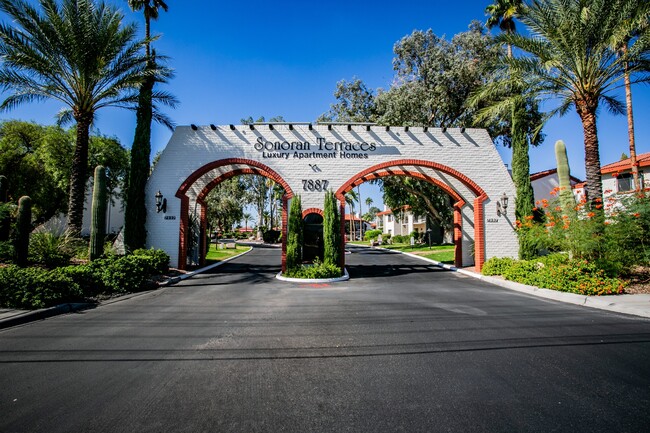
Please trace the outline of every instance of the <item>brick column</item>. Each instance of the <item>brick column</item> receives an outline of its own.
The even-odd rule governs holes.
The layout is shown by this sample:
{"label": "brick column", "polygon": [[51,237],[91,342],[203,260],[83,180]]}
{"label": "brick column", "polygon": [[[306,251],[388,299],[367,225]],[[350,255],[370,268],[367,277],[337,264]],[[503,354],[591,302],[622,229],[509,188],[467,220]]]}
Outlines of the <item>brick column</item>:
{"label": "brick column", "polygon": [[484,210],[483,203],[488,196],[484,193],[474,199],[474,222],[475,230],[474,234],[475,246],[475,270],[480,273],[484,262],[485,262],[485,233]]}
{"label": "brick column", "polygon": [[282,252],[281,265],[282,273],[286,272],[286,253],[287,247],[288,225],[288,196],[286,193],[282,198]]}
{"label": "brick column", "polygon": [[455,202],[454,205],[454,240],[455,246],[454,265],[459,268],[463,266],[462,259],[462,213],[461,208],[464,202]]}

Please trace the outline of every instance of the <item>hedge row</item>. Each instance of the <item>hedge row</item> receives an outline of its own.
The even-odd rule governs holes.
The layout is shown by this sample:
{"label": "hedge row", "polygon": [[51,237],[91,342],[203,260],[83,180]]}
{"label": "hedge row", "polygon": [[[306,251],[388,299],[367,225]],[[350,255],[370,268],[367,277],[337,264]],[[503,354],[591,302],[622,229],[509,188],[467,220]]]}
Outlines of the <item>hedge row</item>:
{"label": "hedge row", "polygon": [[161,250],[137,250],[130,256],[111,256],[93,261],[84,265],[68,266],[49,270],[37,267],[23,268],[13,265],[0,268],[0,306],[8,308],[43,308],[62,303],[79,301],[101,294],[118,294],[141,290],[152,275],[162,274],[168,270],[169,256]]}
{"label": "hedge row", "polygon": [[605,272],[593,263],[583,259],[569,259],[567,255],[558,253],[530,260],[517,260],[510,258],[492,258],[485,262],[481,272],[485,275],[501,275],[507,280],[549,289],[586,295],[607,295],[623,293],[625,282],[619,279],[606,276]]}

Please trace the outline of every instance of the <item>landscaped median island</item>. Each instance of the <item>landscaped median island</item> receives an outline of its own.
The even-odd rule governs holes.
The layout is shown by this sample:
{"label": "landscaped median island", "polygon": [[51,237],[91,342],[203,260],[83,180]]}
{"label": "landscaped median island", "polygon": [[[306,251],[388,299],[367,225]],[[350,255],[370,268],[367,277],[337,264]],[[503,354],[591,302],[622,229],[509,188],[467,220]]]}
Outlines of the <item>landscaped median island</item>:
{"label": "landscaped median island", "polygon": [[342,254],[340,226],[340,218],[337,201],[332,191],[325,192],[322,226],[322,250],[318,239],[316,237],[314,247],[317,252],[315,256],[310,258],[306,257],[304,253],[305,242],[303,237],[304,233],[301,198],[298,194],[292,198],[290,207],[287,234],[286,270],[278,275],[279,279],[290,281],[295,280],[311,281],[316,280],[324,280],[335,281],[346,280],[350,277],[338,265]]}

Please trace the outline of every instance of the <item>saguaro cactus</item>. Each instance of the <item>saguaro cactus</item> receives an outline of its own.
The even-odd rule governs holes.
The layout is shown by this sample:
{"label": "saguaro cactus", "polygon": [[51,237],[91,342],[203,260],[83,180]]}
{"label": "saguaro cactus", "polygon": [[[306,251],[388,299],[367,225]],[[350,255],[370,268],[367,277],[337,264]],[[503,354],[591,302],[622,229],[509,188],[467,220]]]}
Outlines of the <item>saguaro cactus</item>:
{"label": "saguaro cactus", "polygon": [[94,181],[92,201],[90,241],[90,247],[89,255],[91,261],[97,259],[103,254],[103,250],[105,235],[107,199],[106,178],[106,172],[104,167],[100,165],[95,168],[94,175]]}
{"label": "saguaro cactus", "polygon": [[7,196],[8,184],[7,179],[4,175],[0,175],[0,242],[4,242],[9,240],[11,218],[10,214],[9,207],[5,204],[7,200]]}
{"label": "saguaro cactus", "polygon": [[560,190],[560,199],[564,213],[570,213],[573,209],[575,205],[575,201],[571,187],[570,176],[570,169],[565,145],[562,140],[558,140],[555,144],[555,153]]}
{"label": "saguaro cactus", "polygon": [[29,247],[29,237],[32,229],[31,216],[32,201],[30,197],[24,196],[19,199],[16,232],[16,236],[14,248],[15,248],[16,261],[19,266],[26,266]]}

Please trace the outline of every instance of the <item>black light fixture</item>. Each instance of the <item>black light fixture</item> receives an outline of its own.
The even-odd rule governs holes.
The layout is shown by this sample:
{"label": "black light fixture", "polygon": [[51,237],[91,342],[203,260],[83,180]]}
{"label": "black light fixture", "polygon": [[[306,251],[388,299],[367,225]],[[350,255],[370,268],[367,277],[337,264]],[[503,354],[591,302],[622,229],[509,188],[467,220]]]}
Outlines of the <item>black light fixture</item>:
{"label": "black light fixture", "polygon": [[191,129],[195,131],[198,130],[198,127],[194,124],[189,125],[191,126]]}
{"label": "black light fixture", "polygon": [[167,201],[159,190],[155,195],[156,207],[156,212],[159,213],[161,212],[166,213],[166,209]]}
{"label": "black light fixture", "polygon": [[287,125],[289,126],[289,130],[293,130],[294,128],[292,124]]}
{"label": "black light fixture", "polygon": [[332,129],[332,124],[328,124],[328,130],[331,131]]}
{"label": "black light fixture", "polygon": [[252,124],[249,124],[249,126],[250,130],[254,130],[255,128],[256,127]]}
{"label": "black light fixture", "polygon": [[234,125],[232,124],[229,125],[229,126],[231,130],[235,130],[236,129]]}
{"label": "black light fixture", "polygon": [[409,130],[409,126],[405,126],[404,129],[405,132],[408,132]]}
{"label": "black light fixture", "polygon": [[210,124],[210,128],[214,131],[216,131],[217,127],[213,124]]}
{"label": "black light fixture", "polygon": [[371,125],[366,125],[366,131],[371,131]]}
{"label": "black light fixture", "polygon": [[390,131],[390,126],[386,126],[386,128],[385,128],[387,132]]}
{"label": "black light fixture", "polygon": [[497,202],[497,216],[503,216],[507,215],[508,199],[509,201],[508,197],[504,192],[500,198]]}
{"label": "black light fixture", "polygon": [[423,132],[425,132],[425,134],[428,130],[428,126],[424,126],[423,128]]}
{"label": "black light fixture", "polygon": [[272,124],[269,124],[269,128],[270,130],[274,130],[274,128]]}
{"label": "black light fixture", "polygon": [[444,126],[442,128],[442,133],[446,133],[447,128]]}
{"label": "black light fixture", "polygon": [[313,130],[313,126],[310,122],[308,126],[309,130]]}
{"label": "black light fixture", "polygon": [[347,130],[350,131],[352,130],[352,125],[350,124],[347,125]]}
{"label": "black light fixture", "polygon": [[460,130],[461,133],[465,133],[466,128],[465,127],[461,127]]}

